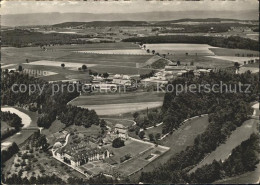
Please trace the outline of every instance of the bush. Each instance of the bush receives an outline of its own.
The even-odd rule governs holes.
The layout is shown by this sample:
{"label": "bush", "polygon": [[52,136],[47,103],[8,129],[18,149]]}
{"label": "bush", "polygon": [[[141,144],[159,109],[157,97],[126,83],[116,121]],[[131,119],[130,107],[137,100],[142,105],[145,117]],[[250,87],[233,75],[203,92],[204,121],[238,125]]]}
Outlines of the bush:
{"label": "bush", "polygon": [[113,140],[112,145],[114,148],[119,148],[125,145],[123,140],[121,138],[117,138]]}

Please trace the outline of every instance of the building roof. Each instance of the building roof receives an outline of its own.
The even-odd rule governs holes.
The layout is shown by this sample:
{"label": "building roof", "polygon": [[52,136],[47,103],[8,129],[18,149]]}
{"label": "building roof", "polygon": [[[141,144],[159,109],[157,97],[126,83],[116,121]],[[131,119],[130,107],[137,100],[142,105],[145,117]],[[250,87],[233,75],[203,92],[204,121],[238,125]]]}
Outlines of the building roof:
{"label": "building roof", "polygon": [[115,128],[123,129],[127,129],[126,128],[124,125],[120,124],[117,124],[116,123]]}

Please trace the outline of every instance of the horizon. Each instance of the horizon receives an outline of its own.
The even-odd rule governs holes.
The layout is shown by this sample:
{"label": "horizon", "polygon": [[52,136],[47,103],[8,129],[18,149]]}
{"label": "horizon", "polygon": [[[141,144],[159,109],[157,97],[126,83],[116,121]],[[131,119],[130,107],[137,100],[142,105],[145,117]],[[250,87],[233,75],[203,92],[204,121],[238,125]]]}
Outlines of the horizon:
{"label": "horizon", "polygon": [[85,13],[97,14],[118,13],[136,13],[159,12],[175,12],[179,11],[183,12],[188,11],[223,11],[238,12],[243,11],[258,10],[259,1],[255,0],[248,0],[226,1],[212,1],[210,0],[198,1],[146,1],[141,0],[141,1],[88,1],[66,1],[68,2],[60,1],[36,1],[32,2],[22,1],[1,1],[1,15],[29,14],[32,13]]}

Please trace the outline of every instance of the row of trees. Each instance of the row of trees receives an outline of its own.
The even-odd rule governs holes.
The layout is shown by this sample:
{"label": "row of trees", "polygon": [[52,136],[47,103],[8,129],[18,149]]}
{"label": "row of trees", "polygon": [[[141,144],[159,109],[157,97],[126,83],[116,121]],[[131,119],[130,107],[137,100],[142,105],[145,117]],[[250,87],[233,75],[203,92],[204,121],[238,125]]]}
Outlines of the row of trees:
{"label": "row of trees", "polygon": [[227,38],[219,37],[196,36],[179,35],[170,35],[166,36],[158,36],[138,37],[129,38],[122,40],[125,42],[129,42],[150,43],[181,43],[202,44],[209,44],[209,45],[217,47],[241,49],[246,49],[258,51],[259,50],[259,46],[258,41],[253,40],[236,36],[232,36]]}

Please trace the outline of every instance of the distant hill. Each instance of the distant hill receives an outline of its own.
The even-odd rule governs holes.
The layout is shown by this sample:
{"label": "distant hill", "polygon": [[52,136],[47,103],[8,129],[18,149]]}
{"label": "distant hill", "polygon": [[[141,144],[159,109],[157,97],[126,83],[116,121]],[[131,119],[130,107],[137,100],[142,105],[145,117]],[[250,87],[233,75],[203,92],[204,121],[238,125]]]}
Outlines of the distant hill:
{"label": "distant hill", "polygon": [[148,25],[148,22],[142,21],[93,21],[91,22],[67,22],[58,24],[54,24],[53,27],[71,27],[84,26],[82,25],[87,26],[102,27],[102,26],[106,27],[107,26],[135,26]]}
{"label": "distant hill", "polygon": [[204,10],[206,11],[178,11],[170,12],[172,11],[158,12],[154,12],[132,13],[121,13],[103,14],[81,13],[59,13],[55,12],[49,13],[44,13],[22,14],[15,14],[1,15],[1,25],[6,26],[16,26],[39,25],[50,25],[57,24],[65,22],[80,22],[103,21],[121,21],[125,20],[130,21],[164,21],[190,18],[191,19],[216,18],[234,19],[247,20],[258,20],[259,15],[258,10],[234,11],[210,11]]}

